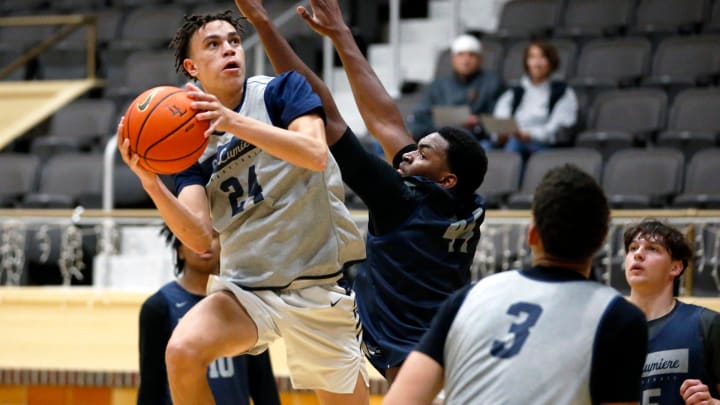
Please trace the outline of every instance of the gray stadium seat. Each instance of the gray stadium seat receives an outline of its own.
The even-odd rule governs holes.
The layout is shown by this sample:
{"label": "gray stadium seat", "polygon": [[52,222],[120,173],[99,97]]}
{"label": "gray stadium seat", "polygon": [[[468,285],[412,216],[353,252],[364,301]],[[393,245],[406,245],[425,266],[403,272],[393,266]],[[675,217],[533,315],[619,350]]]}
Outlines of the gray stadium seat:
{"label": "gray stadium seat", "polygon": [[667,129],[659,134],[657,142],[658,146],[674,147],[683,151],[688,159],[699,150],[716,146],[718,142],[718,136],[720,129],[720,89],[713,88],[705,89],[689,89],[678,94],[673,103],[669,113]]}
{"label": "gray stadium seat", "polygon": [[45,136],[36,138],[33,142],[31,147],[34,153],[43,156],[48,156],[60,150],[72,151],[85,150],[102,147],[102,141],[115,131],[115,104],[109,99],[80,99],[64,107],[52,116],[50,123],[49,131]]}
{"label": "gray stadium seat", "polygon": [[535,189],[545,175],[550,169],[569,163],[577,166],[581,169],[585,171],[599,181],[600,179],[602,167],[602,157],[599,152],[592,149],[580,148],[558,149],[549,149],[540,151],[533,154],[529,157],[522,182],[519,191],[510,195],[507,206],[514,209],[525,209],[530,207]]}
{"label": "gray stadium seat", "polygon": [[708,2],[705,0],[641,0],[637,7],[636,22],[633,31],[650,34],[657,33],[674,33],[679,31],[686,32],[699,32],[706,14]]}
{"label": "gray stadium seat", "polygon": [[667,38],[659,44],[654,56],[651,69],[651,74],[645,82],[652,85],[689,85],[702,84],[713,80],[713,75],[717,75],[720,70],[720,36],[697,36],[695,37],[679,37]]}
{"label": "gray stadium seat", "polygon": [[714,0],[710,16],[710,18],[706,25],[703,32],[714,33],[720,32],[720,2]]}
{"label": "gray stadium seat", "polygon": [[615,90],[604,92],[598,96],[591,107],[587,123],[588,129],[580,134],[575,145],[594,148],[601,151],[606,159],[614,152],[618,146],[645,142],[651,138],[654,133],[664,126],[667,107],[667,97],[662,90],[651,88],[647,89]]}
{"label": "gray stadium seat", "polygon": [[183,16],[185,12],[181,6],[171,5],[151,7],[142,7],[136,8],[128,13],[121,24],[119,38],[109,44],[111,48],[132,50],[149,49],[166,49],[182,21]]}
{"label": "gray stadium seat", "polygon": [[101,202],[102,178],[103,173],[102,164],[102,154],[77,153],[79,154],[61,154],[53,156],[40,167],[39,183],[37,191],[25,195],[20,206],[28,208],[70,208],[80,205],[90,208],[100,208]]}
{"label": "gray stadium seat", "polygon": [[614,34],[619,34],[626,31],[631,19],[635,3],[635,0],[606,0],[602,1],[592,0],[572,0],[567,3],[564,14],[564,20],[562,25],[553,35],[558,36],[585,37],[592,36],[597,37]]}
{"label": "gray stadium seat", "polygon": [[493,35],[504,38],[526,38],[532,35],[547,36],[552,30],[558,24],[561,10],[561,2],[557,0],[512,0],[505,3],[500,16],[497,32]]}
{"label": "gray stadium seat", "polygon": [[114,165],[113,172],[113,208],[127,209],[154,208],[154,204],[143,188],[138,178],[126,164],[119,162]]}
{"label": "gray stadium seat", "polygon": [[720,148],[712,148],[699,151],[691,158],[687,166],[682,194],[679,194],[673,201],[673,206],[680,208],[695,208],[720,209]]}
{"label": "gray stadium seat", "polygon": [[684,167],[684,158],[681,152],[674,149],[660,148],[653,149],[628,149],[619,151],[612,155],[606,165],[603,174],[603,187],[608,197],[610,204],[615,208],[659,208],[667,206],[673,196],[679,193],[682,182]]}
{"label": "gray stadium seat", "polygon": [[2,153],[0,156],[0,188],[0,207],[7,208],[16,206],[22,199],[25,194],[33,190],[36,182],[40,159],[36,156],[28,154],[12,153]]}
{"label": "gray stadium seat", "polygon": [[499,208],[504,205],[506,197],[512,193],[518,191],[522,166],[522,158],[519,154],[497,150],[490,150],[486,152],[488,160],[488,167],[486,175],[482,184],[477,191],[485,200],[487,208]]}
{"label": "gray stadium seat", "polygon": [[598,39],[586,43],[581,50],[577,65],[575,76],[569,83],[575,87],[616,87],[626,83],[635,82],[639,83],[642,77],[648,74],[650,65],[651,45],[647,39],[641,38],[624,38],[620,39]]}
{"label": "gray stadium seat", "polygon": [[175,72],[174,62],[175,60],[174,53],[168,50],[162,51],[136,51],[130,54],[124,64],[125,68],[123,79],[115,78],[120,82],[115,82],[109,83],[106,94],[113,99],[120,105],[124,104],[128,99],[132,100],[138,95],[149,88],[161,85],[172,85],[179,86],[187,81],[179,74]]}
{"label": "gray stadium seat", "polygon": [[600,152],[604,160],[608,160],[611,155],[620,150],[633,147],[635,142],[632,134],[627,132],[619,131],[596,130],[582,131],[577,137],[575,143],[577,147],[591,148]]}

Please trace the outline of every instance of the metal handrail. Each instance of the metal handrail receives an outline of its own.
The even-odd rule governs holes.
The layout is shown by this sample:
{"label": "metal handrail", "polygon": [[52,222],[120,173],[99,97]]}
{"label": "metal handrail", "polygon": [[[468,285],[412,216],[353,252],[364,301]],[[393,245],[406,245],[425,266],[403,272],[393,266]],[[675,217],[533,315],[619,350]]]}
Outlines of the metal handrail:
{"label": "metal handrail", "polygon": [[8,76],[14,71],[45,51],[63,40],[84,25],[88,26],[86,47],[87,53],[87,78],[95,79],[96,61],[96,17],[93,15],[69,15],[67,16],[32,16],[0,17],[0,27],[5,26],[27,26],[50,25],[64,25],[60,30],[38,44],[26,51],[0,70],[0,81]]}

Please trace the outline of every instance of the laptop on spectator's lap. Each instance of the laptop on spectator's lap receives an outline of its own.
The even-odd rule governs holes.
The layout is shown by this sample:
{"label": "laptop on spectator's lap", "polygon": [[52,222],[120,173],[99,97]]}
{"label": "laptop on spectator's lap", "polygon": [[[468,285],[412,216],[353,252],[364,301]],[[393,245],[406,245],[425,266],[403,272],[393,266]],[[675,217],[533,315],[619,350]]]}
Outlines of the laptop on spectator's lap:
{"label": "laptop on spectator's lap", "polygon": [[471,114],[469,106],[465,105],[460,105],[456,106],[436,106],[432,107],[432,114],[435,127],[438,128],[445,126],[462,127],[463,124]]}
{"label": "laptop on spectator's lap", "polygon": [[482,114],[480,118],[481,123],[486,131],[491,133],[504,134],[509,134],[518,132],[518,128],[517,124],[513,118],[497,118],[491,115]]}

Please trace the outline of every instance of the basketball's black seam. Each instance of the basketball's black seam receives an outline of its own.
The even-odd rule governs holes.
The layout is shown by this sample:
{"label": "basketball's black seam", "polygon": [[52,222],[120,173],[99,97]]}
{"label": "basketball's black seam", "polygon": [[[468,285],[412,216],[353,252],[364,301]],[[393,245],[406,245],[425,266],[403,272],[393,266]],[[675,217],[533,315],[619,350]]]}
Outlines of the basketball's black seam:
{"label": "basketball's black seam", "polygon": [[146,156],[152,148],[156,146],[163,141],[172,135],[189,122],[194,118],[197,113],[193,114],[192,114],[190,118],[184,121],[167,134],[161,137],[151,144],[145,149],[145,154],[142,156]]}
{"label": "basketball's black seam", "polygon": [[[159,144],[174,134],[180,129],[193,119],[197,113],[191,115],[189,119],[186,120],[179,125],[170,132],[164,136],[160,138],[150,145],[145,149],[145,153],[141,155],[143,159],[149,165],[150,163],[148,159],[148,155],[153,147],[157,146]],[[158,162],[163,161],[172,161],[181,159],[182,157],[186,157],[189,155],[185,155],[179,158],[168,160],[163,160],[153,159]],[[197,151],[197,148],[194,150]]]}
{"label": "basketball's black seam", "polygon": [[[199,146],[189,153],[185,155],[171,159],[153,159],[145,157],[143,158],[147,164],[149,166],[153,166],[151,162],[159,162],[157,163],[166,162],[170,162],[180,160],[192,155],[198,151],[198,150],[203,149],[207,146],[207,142],[202,142]],[[166,173],[161,173],[164,174],[172,174],[174,173],[164,172]]]}
{"label": "basketball's black seam", "polygon": [[161,159],[155,158],[145,157],[143,158],[147,161],[160,162],[170,162],[180,160],[189,156],[190,156],[196,152],[200,149],[206,147],[206,142],[202,142],[200,145],[190,152],[184,155],[175,157],[171,159]]}
{"label": "basketball's black seam", "polygon": [[[159,107],[162,102],[171,96],[178,93],[183,91],[182,89],[178,89],[178,90],[166,95],[162,98],[147,112],[138,132],[137,133],[138,135],[136,139],[135,146],[135,152],[139,154],[144,157],[144,154],[140,154],[140,152],[138,147],[140,138],[141,138],[142,132],[147,121],[157,107]],[[167,135],[165,137],[169,136],[174,130]],[[150,148],[148,147],[145,152]]]}

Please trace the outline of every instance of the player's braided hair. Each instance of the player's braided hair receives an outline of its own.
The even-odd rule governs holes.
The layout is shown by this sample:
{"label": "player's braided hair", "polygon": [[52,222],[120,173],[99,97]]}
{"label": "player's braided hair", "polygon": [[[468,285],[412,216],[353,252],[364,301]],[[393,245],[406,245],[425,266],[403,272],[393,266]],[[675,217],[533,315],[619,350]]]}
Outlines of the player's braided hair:
{"label": "player's braided hair", "polygon": [[174,251],[174,256],[175,272],[176,276],[180,274],[183,270],[185,262],[184,260],[180,258],[179,247],[180,249],[181,244],[180,240],[176,237],[172,231],[165,223],[163,225],[159,232],[159,235],[164,238],[167,245],[172,247]]}
{"label": "player's braided hair", "polygon": [[178,29],[169,45],[170,48],[175,50],[175,68],[178,73],[183,73],[187,78],[194,79],[183,69],[183,61],[188,57],[190,40],[197,30],[210,22],[220,20],[228,22],[236,29],[239,34],[244,34],[245,30],[242,24],[243,17],[239,17],[229,10],[217,13],[202,15],[184,16],[182,25]]}

